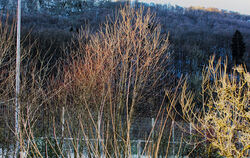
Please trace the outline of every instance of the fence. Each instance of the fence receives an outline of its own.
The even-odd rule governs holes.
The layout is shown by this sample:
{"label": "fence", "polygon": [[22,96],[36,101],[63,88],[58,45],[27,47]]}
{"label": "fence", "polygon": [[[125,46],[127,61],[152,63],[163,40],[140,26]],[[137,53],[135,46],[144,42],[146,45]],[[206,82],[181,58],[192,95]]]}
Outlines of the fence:
{"label": "fence", "polygon": [[[163,136],[163,143],[160,150],[164,151],[169,144],[169,149],[168,153],[171,157],[171,155],[186,155],[185,151],[187,146],[195,147],[195,144],[188,144],[187,140],[191,140],[187,137],[190,137],[194,131],[190,125],[181,121],[175,121],[169,120],[166,125],[166,129]],[[131,148],[133,157],[143,157],[142,152],[144,148],[146,141],[147,136],[148,138],[150,131],[153,136],[149,141],[151,144],[154,140],[153,137],[158,134],[156,129],[161,125],[160,121],[155,122],[155,118],[144,118],[140,117],[135,119],[132,124],[131,131]],[[0,107],[0,130],[0,148],[1,146],[0,152],[0,156],[4,157],[7,155],[13,155],[13,141],[15,140],[11,128],[15,127],[12,126],[14,118],[14,108],[12,108],[11,104],[1,104]],[[63,138],[64,146],[64,151],[69,157],[73,157],[74,155],[72,143],[73,138],[67,137],[69,138]],[[39,141],[47,144],[47,139],[56,139],[53,137],[37,137],[35,141]],[[43,123],[41,118],[39,125],[38,123],[39,128],[44,128],[40,125],[45,123],[44,121]],[[44,129],[39,129],[39,131],[44,131]],[[151,131],[154,126],[155,130]],[[94,139],[90,141],[98,141]],[[56,138],[59,140],[62,138]],[[185,141],[183,140],[185,137]]]}

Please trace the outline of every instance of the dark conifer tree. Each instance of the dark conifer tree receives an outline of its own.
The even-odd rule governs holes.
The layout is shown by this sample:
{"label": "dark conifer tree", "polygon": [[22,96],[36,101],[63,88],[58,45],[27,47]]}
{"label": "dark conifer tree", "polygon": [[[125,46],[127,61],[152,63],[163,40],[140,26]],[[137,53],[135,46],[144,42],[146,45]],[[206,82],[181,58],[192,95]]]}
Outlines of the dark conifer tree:
{"label": "dark conifer tree", "polygon": [[245,44],[243,40],[243,36],[241,35],[240,31],[236,30],[234,35],[233,35],[231,47],[233,60],[234,62],[234,64],[239,65],[237,64],[242,64],[243,60],[243,56],[245,51]]}

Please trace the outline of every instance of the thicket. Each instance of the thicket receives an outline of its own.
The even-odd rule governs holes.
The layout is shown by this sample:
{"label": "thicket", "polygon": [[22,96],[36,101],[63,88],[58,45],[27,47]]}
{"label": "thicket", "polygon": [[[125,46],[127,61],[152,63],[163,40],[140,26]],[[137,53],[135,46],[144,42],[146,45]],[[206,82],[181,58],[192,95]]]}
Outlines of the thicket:
{"label": "thicket", "polygon": [[[54,40],[50,40],[50,33],[42,37],[48,41],[37,38],[31,32],[29,36],[23,36],[22,45],[21,91],[20,99],[21,107],[21,132],[19,138],[21,146],[20,150],[26,153],[28,157],[35,157],[58,156],[66,157],[68,151],[66,150],[71,148],[76,156],[87,155],[94,157],[99,157],[103,154],[107,157],[129,157],[134,153],[133,146],[135,137],[131,134],[134,128],[139,128],[134,123],[138,116],[155,117],[154,126],[144,136],[144,143],[141,153],[155,157],[160,155],[169,156],[172,125],[169,124],[179,112],[182,119],[190,123],[197,132],[201,139],[205,137],[211,146],[219,150],[221,155],[230,156],[224,153],[236,154],[240,156],[247,156],[249,149],[249,139],[245,130],[238,131],[238,125],[247,129],[249,122],[249,114],[248,110],[249,98],[248,78],[249,74],[246,69],[240,68],[229,76],[226,72],[227,68],[222,69],[220,63],[213,68],[213,61],[218,62],[216,58],[211,59],[208,68],[196,74],[194,78],[188,78],[187,82],[191,83],[192,88],[197,94],[202,93],[202,97],[196,97],[195,104],[191,104],[194,97],[192,93],[186,93],[186,84],[182,86],[183,90],[180,94],[181,81],[179,75],[184,73],[189,74],[201,69],[210,54],[208,44],[204,49],[202,42],[195,38],[188,40],[195,35],[183,36],[176,34],[171,35],[165,34],[157,16],[146,8],[131,8],[127,6],[121,8],[116,14],[112,15],[100,26],[98,31],[91,30],[91,25],[86,23],[79,33],[74,34],[71,42],[67,44],[67,37],[73,36],[67,32],[55,33]],[[15,140],[13,136],[14,122],[10,116],[14,116],[14,105],[15,41],[15,21],[11,26],[1,21],[0,33],[1,37],[0,66],[0,99],[4,114],[2,118],[5,127],[1,129],[1,139],[5,142],[1,148],[11,151]],[[179,145],[177,154],[181,155],[184,146]],[[206,38],[207,32],[198,37]],[[197,114],[196,108],[201,109],[202,112]],[[227,109],[229,113],[224,113],[221,109]],[[180,63],[182,70],[175,65]],[[228,130],[224,130],[219,126],[227,127]],[[209,148],[203,146],[206,153]],[[190,44],[184,44],[187,39]],[[188,55],[192,60],[186,60]],[[177,50],[176,45],[182,46]],[[236,126],[228,127],[231,123]],[[187,54],[190,50],[194,54]],[[193,144],[200,144],[196,140]],[[196,145],[190,152],[195,150]],[[217,143],[222,141],[228,143]],[[217,117],[207,117],[212,115]]]}
{"label": "thicket", "polygon": [[[20,143],[20,151],[26,153],[28,157],[59,156],[66,156],[67,148],[73,149],[75,155],[86,155],[97,157],[104,155],[108,157],[129,157],[132,153],[132,145],[134,138],[131,134],[133,122],[139,112],[138,107],[145,113],[150,113],[150,109],[144,109],[143,105],[148,99],[153,100],[148,107],[156,108],[155,104],[159,104],[155,116],[157,122],[162,122],[160,126],[154,126],[144,138],[145,144],[142,149],[142,154],[150,155],[156,157],[161,154],[160,149],[163,134],[175,101],[177,89],[173,90],[171,78],[171,59],[168,50],[168,36],[160,34],[160,26],[155,20],[155,16],[148,10],[141,8],[137,10],[126,6],[118,12],[116,17],[107,21],[96,34],[89,34],[88,29],[82,29],[73,42],[75,47],[64,47],[66,59],[53,61],[53,54],[46,57],[46,50],[39,47],[36,42],[27,43],[30,39],[26,38],[23,43],[26,47],[22,48],[21,91],[20,97],[21,111],[21,124],[20,135],[16,136]],[[14,109],[14,100],[7,105],[7,101],[14,97],[14,75],[7,74],[1,78],[1,92],[3,103],[9,109]],[[15,51],[15,36],[13,35],[10,40],[2,39],[4,49],[8,49],[5,43],[13,45],[13,56]],[[14,65],[8,64],[8,73],[14,73]],[[149,23],[155,23],[155,28],[148,29]],[[5,120],[6,125],[13,129],[11,122]],[[14,27],[10,28],[6,24],[6,29],[14,33]],[[8,62],[15,58],[10,56],[5,60]],[[165,156],[169,153],[163,148]],[[7,38],[8,31],[2,36]],[[6,119],[12,115],[5,115]],[[64,142],[69,138],[68,144]],[[158,134],[153,135],[153,130]],[[161,100],[154,102],[156,98]],[[10,142],[9,148],[13,147]],[[58,71],[53,74],[53,70]]]}

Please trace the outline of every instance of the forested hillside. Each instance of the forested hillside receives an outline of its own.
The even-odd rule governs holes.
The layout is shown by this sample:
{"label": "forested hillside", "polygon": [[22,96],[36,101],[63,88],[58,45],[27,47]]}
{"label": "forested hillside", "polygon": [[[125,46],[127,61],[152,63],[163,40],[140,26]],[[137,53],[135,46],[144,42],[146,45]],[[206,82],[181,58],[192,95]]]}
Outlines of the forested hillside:
{"label": "forested hillside", "polygon": [[[156,17],[162,26],[161,33],[169,34],[175,60],[177,70],[182,72],[191,71],[195,71],[196,68],[202,67],[201,63],[205,63],[210,55],[214,54],[225,57],[227,55],[229,58],[229,62],[232,60],[230,48],[231,40],[233,35],[236,30],[241,31],[246,45],[246,52],[244,58],[246,63],[250,63],[249,59],[250,41],[250,16],[237,14],[239,13],[222,11],[214,8],[199,8],[195,7],[187,8],[183,8],[178,6],[164,5],[151,5],[143,4],[146,8],[150,8],[156,15]],[[24,29],[33,29],[34,32],[44,34],[51,32],[54,34],[60,34],[60,36],[65,36],[65,41],[70,41],[67,35],[78,32],[81,27],[89,26],[91,32],[96,32],[100,25],[106,21],[106,17],[111,15],[112,16],[120,6],[122,4],[117,2],[93,1],[59,1],[37,1],[23,2],[24,7],[22,23]],[[7,5],[7,1],[2,1],[2,8],[6,11],[11,2]],[[138,4],[134,7],[138,7],[140,4]],[[180,60],[185,60],[184,62],[180,62]]]}

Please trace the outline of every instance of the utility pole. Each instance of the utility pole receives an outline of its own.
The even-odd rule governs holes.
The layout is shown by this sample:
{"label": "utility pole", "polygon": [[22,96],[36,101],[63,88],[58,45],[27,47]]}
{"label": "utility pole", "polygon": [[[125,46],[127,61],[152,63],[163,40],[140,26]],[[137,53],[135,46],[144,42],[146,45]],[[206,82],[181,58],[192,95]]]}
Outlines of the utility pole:
{"label": "utility pole", "polygon": [[[15,118],[15,133],[17,138],[16,141],[16,149],[15,154],[16,158],[18,157],[18,151],[20,147],[20,137],[19,135],[20,123],[19,119],[20,120],[19,116],[20,110],[19,96],[20,92],[20,59],[21,61],[20,52],[20,45],[21,27],[21,0],[18,0],[17,13],[17,40],[16,57],[16,94],[15,99],[16,103]],[[24,157],[23,156],[21,152],[20,153],[20,158]]]}

